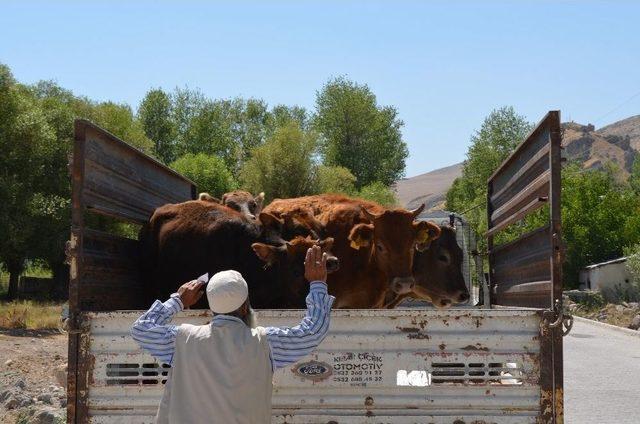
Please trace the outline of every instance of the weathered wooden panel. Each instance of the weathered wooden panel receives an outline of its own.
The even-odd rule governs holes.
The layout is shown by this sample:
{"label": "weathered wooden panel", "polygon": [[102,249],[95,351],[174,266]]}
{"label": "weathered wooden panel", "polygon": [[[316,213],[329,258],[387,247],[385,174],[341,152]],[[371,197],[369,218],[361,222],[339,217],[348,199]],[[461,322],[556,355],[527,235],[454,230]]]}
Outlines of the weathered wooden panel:
{"label": "weathered wooden panel", "polygon": [[108,310],[141,308],[147,297],[143,293],[140,281],[139,258],[140,254],[137,241],[98,231],[86,229],[84,234],[83,245],[83,259],[82,282],[80,289],[80,303],[82,310],[103,311]]}
{"label": "weathered wooden panel", "polygon": [[76,136],[84,142],[84,157],[78,159],[84,162],[84,177],[82,194],[85,207],[96,212],[137,223],[144,223],[156,207],[169,203],[176,203],[195,198],[195,184],[131,146],[105,131],[87,121],[79,120],[76,124]]}

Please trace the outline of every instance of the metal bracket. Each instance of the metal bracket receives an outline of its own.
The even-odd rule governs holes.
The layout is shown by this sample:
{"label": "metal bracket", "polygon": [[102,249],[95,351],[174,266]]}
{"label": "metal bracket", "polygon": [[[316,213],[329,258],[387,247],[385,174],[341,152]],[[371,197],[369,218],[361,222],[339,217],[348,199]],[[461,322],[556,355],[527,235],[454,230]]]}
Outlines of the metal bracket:
{"label": "metal bracket", "polygon": [[552,328],[562,327],[562,332],[563,336],[569,335],[573,325],[574,319],[572,315],[566,312],[560,300],[556,300],[552,312],[556,315],[556,319],[552,322],[545,320],[544,319],[544,323],[547,327]]}

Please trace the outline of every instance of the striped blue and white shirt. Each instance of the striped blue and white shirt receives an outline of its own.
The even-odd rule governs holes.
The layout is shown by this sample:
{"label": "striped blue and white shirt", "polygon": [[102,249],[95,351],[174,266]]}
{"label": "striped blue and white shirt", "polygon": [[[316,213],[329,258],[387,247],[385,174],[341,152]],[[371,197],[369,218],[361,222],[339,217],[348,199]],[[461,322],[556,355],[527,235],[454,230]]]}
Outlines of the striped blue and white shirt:
{"label": "striped blue and white shirt", "polygon": [[[326,284],[319,281],[311,282],[309,294],[306,299],[307,309],[306,315],[297,326],[288,328],[284,327],[266,327],[266,334],[271,353],[272,366],[274,370],[292,364],[312,352],[325,338],[329,328],[331,307],[335,298],[328,294]],[[184,308],[178,295],[174,293],[166,302],[155,301],[151,308],[135,321],[131,329],[131,335],[141,348],[163,363],[172,364],[175,349],[177,326],[170,323],[174,315]],[[228,320],[242,321],[239,318],[227,315],[217,315],[212,318],[212,323]]]}

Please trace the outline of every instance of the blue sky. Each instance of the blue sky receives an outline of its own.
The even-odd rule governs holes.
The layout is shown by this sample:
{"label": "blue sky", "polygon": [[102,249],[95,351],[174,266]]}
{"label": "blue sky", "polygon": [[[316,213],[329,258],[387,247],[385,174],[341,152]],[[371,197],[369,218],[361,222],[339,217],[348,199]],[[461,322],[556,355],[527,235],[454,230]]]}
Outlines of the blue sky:
{"label": "blue sky", "polygon": [[332,76],[343,75],[371,87],[381,104],[395,105],[405,123],[403,133],[410,150],[406,175],[411,176],[464,160],[470,137],[491,109],[510,104],[531,121],[537,121],[547,110],[561,108],[564,119],[601,126],[640,112],[640,2],[505,2],[320,1],[242,2],[135,1],[89,2],[0,1],[0,61],[9,65],[17,79],[28,83],[50,78],[67,88],[97,100],[127,102],[135,108],[149,87],[197,86],[209,97],[224,98],[239,96],[264,98],[269,104],[297,104],[313,109],[316,91]]}

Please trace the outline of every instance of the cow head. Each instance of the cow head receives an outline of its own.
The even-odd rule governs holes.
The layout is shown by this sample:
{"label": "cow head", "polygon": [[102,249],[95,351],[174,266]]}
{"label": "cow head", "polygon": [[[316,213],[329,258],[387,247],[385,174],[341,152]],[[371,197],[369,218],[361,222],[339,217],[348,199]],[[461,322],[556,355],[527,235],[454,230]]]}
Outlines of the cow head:
{"label": "cow head", "polygon": [[424,208],[424,204],[412,211],[402,209],[386,210],[381,213],[373,213],[363,207],[362,212],[369,222],[357,224],[352,228],[348,237],[352,248],[356,249],[367,248],[382,272],[386,275],[390,285],[390,290],[397,294],[406,294],[411,292],[415,283],[412,270],[414,252],[424,250],[440,235],[440,229],[434,224],[423,221],[417,223],[415,219]]}
{"label": "cow head", "polygon": [[327,259],[326,266],[329,273],[337,271],[339,267],[339,260],[330,252],[335,239],[329,237],[322,240],[313,239],[309,237],[298,236],[293,239],[277,245],[264,243],[253,243],[251,247],[259,258],[265,263],[265,267],[269,267],[277,264],[288,272],[294,281],[304,277],[304,261],[308,249],[315,245],[320,246],[323,253],[327,253]]}
{"label": "cow head", "polygon": [[239,212],[251,219],[255,219],[261,212],[264,200],[264,192],[254,197],[250,192],[239,190],[238,190],[223,194],[221,202],[226,206]]}
{"label": "cow head", "polygon": [[431,301],[437,308],[446,308],[458,303],[469,301],[469,293],[462,272],[463,252],[457,242],[455,229],[447,225],[441,227],[439,238],[432,242],[429,248],[423,252],[417,251],[414,256],[413,273],[416,283],[412,290],[415,297]]}
{"label": "cow head", "polygon": [[282,214],[283,224],[283,236],[286,238],[293,238],[297,236],[310,236],[317,239],[326,237],[326,230],[325,225],[318,220],[312,213],[305,209],[300,208]]}

